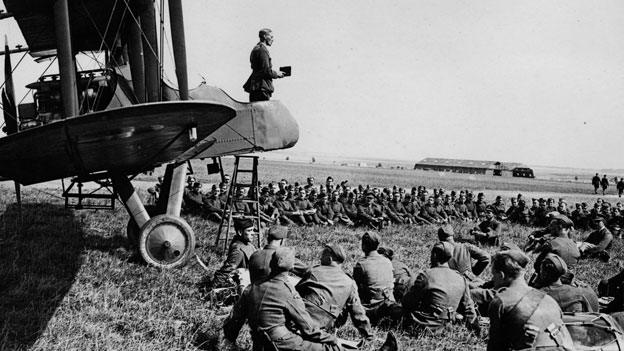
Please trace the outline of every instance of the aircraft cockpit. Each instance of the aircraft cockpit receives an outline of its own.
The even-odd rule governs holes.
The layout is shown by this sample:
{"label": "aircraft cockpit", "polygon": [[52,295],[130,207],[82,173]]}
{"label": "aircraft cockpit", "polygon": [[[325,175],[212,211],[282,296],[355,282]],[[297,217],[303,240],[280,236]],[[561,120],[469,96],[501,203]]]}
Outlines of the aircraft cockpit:
{"label": "aircraft cockpit", "polygon": [[[65,118],[64,113],[61,95],[61,86],[59,74],[43,75],[37,81],[27,85],[26,87],[34,91],[32,103],[24,103],[19,105],[20,129],[23,130],[42,125]],[[79,114],[86,114],[91,112],[104,110],[109,104],[114,95],[117,82],[117,77],[112,69],[98,69],[78,72],[77,78],[79,104],[80,110]]]}

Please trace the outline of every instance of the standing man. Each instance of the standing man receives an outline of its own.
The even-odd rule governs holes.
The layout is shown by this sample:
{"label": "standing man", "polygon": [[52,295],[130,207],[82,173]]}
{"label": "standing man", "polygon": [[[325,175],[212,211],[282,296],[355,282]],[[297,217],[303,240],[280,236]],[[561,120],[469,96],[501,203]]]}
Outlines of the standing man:
{"label": "standing man", "polygon": [[618,195],[621,199],[623,192],[624,194],[624,177],[621,177],[619,181],[617,182],[616,186],[618,193]]}
{"label": "standing man", "polygon": [[252,72],[250,76],[243,87],[245,91],[249,93],[250,97],[250,102],[261,101],[268,101],[274,90],[272,80],[278,78],[283,78],[285,74],[280,71],[276,71],[272,69],[271,59],[269,54],[268,47],[272,45],[274,38],[271,29],[266,28],[259,30],[259,38],[260,40],[252,50],[250,57]]}
{"label": "standing man", "polygon": [[594,177],[592,179],[592,184],[594,188],[595,192],[596,195],[599,188],[601,183],[600,178],[597,172]]}
{"label": "standing man", "polygon": [[601,178],[600,184],[602,188],[602,193],[604,196],[606,191],[609,186],[609,181],[606,174],[604,174],[602,180]]}

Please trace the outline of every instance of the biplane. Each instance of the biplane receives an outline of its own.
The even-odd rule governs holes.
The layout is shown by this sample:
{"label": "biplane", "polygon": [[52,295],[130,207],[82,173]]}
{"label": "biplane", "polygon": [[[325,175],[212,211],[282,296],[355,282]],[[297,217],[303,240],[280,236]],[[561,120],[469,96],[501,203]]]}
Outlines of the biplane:
{"label": "biplane", "polygon": [[[203,84],[193,90],[188,88],[182,0],[168,0],[170,31],[178,88],[171,87],[164,82],[161,64],[164,25],[158,38],[158,23],[164,20],[161,3],[161,21],[157,21],[155,0],[5,0],[6,13],[0,14],[0,18],[14,18],[28,46],[12,50],[5,44],[5,81],[2,97],[6,136],[0,139],[0,178],[14,181],[19,194],[19,186],[66,178],[79,183],[91,181],[109,182],[131,217],[129,225],[140,229],[140,252],[147,262],[159,267],[170,268],[184,264],[193,254],[195,239],[193,230],[180,214],[189,160],[289,148],[298,141],[298,125],[286,107],[279,101],[245,103],[236,101],[220,89]],[[23,51],[36,59],[57,60],[59,74],[44,75],[26,86],[33,91],[33,102],[16,104],[10,56]],[[149,214],[131,182],[133,176],[167,164],[161,194],[156,213]],[[105,57],[98,70],[79,71],[76,62],[76,55],[87,52],[97,52]]]}

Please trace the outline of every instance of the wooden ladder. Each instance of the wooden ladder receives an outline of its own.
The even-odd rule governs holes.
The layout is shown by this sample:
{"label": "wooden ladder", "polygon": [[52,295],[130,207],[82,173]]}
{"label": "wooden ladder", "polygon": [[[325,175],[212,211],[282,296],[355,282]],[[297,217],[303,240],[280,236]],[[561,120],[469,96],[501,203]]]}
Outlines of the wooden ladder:
{"label": "wooden ladder", "polygon": [[[231,238],[230,233],[233,228],[233,220],[236,218],[248,218],[253,221],[257,247],[260,248],[261,242],[261,236],[260,232],[261,226],[258,181],[258,156],[249,156],[237,155],[235,158],[235,163],[230,185],[227,192],[227,198],[224,211],[224,215],[219,226],[217,238],[215,244],[217,251],[222,244],[222,252],[226,252]],[[243,212],[237,211],[234,205],[235,200],[239,202],[247,203],[251,210],[251,214],[246,214]],[[235,194],[239,188],[248,188],[249,190],[246,199],[235,199]],[[242,168],[240,160],[251,160],[252,169]],[[251,180],[247,177],[247,182],[239,179],[240,175],[246,173],[251,175]]]}

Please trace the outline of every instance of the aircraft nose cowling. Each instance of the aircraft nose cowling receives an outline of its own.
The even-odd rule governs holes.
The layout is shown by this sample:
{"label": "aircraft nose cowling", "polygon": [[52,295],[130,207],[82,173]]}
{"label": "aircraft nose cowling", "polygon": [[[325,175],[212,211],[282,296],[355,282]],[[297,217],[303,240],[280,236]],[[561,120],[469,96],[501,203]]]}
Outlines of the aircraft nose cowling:
{"label": "aircraft nose cowling", "polygon": [[286,106],[279,101],[258,102],[252,104],[252,111],[254,123],[255,137],[255,143],[257,148],[266,151],[289,148],[295,145],[299,138],[299,128],[296,121]]}

